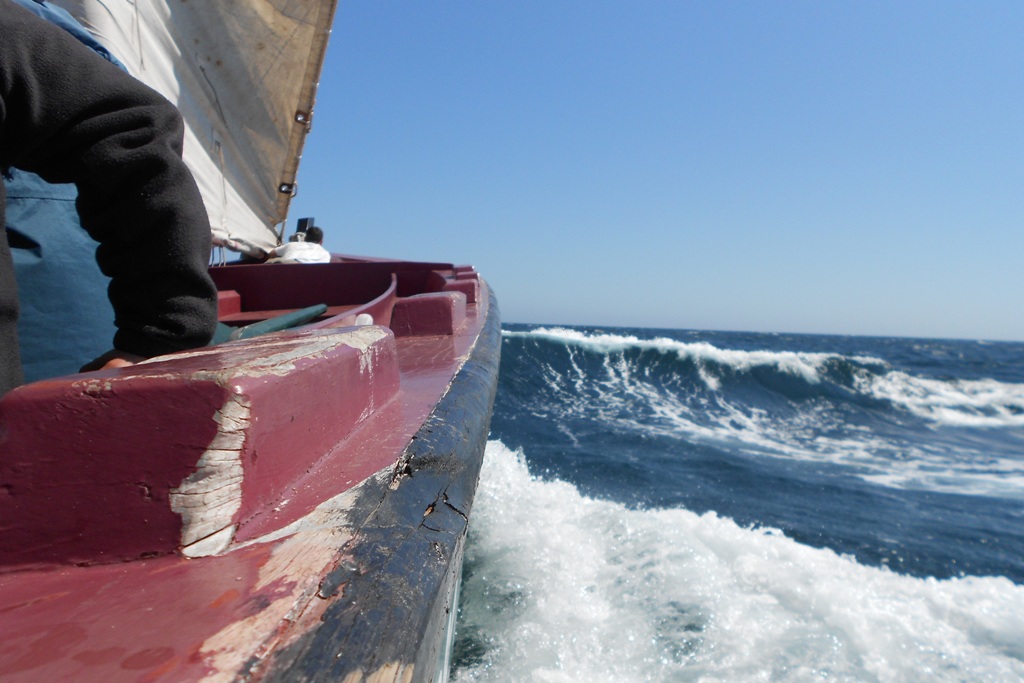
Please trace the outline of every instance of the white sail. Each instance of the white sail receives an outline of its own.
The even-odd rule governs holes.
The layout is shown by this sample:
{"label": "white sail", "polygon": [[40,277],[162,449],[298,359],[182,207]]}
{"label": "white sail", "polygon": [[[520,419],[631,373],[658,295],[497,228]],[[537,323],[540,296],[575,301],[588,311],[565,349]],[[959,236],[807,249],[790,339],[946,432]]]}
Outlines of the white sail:
{"label": "white sail", "polygon": [[272,249],[280,240],[296,178],[299,159],[312,116],[314,100],[337,0],[52,0],[72,14],[137,77],[177,104],[186,122],[185,159],[196,178],[210,217],[215,244],[246,253]]}

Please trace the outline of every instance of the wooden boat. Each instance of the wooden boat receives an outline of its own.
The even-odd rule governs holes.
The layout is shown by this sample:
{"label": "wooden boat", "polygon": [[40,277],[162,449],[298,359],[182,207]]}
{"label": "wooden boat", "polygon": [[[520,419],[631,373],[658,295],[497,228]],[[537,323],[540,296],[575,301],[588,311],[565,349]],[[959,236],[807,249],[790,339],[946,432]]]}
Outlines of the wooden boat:
{"label": "wooden boat", "polygon": [[[225,304],[222,319],[253,319],[308,304],[314,290],[338,313],[295,330],[231,342],[124,369],[27,384],[0,400],[2,552],[0,556],[0,680],[310,680],[383,681],[432,680],[446,651],[467,523],[487,432],[497,373],[500,334],[494,298],[473,270],[443,264],[368,261],[314,265],[230,266],[215,271]],[[378,324],[351,328],[349,319],[368,310]],[[362,286],[360,305],[347,295]]]}
{"label": "wooden boat", "polygon": [[[49,379],[24,386],[0,398],[0,681],[126,681],[253,680],[432,681],[446,678],[463,547],[496,387],[501,334],[495,300],[486,282],[470,266],[337,256],[329,264],[235,264],[212,267],[227,342],[125,368]],[[273,24],[285,14],[269,1],[208,2],[219,17],[242,14],[242,5]],[[214,242],[249,253],[266,250],[270,238],[235,234],[222,223]],[[91,24],[87,9],[108,11],[118,3],[62,2],[98,35],[112,35]],[[320,6],[318,18],[333,16],[333,2],[296,2],[295,7]],[[141,33],[167,18],[137,16]],[[180,13],[182,5],[153,0],[152,6]]]}

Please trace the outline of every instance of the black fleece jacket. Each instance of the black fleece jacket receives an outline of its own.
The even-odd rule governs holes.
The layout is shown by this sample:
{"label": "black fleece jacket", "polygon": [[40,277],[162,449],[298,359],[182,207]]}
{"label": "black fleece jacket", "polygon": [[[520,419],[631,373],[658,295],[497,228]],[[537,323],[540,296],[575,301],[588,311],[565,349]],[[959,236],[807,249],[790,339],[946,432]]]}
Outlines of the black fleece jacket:
{"label": "black fleece jacket", "polygon": [[[148,357],[208,344],[216,323],[216,290],[207,272],[210,249],[210,225],[196,183],[182,160],[183,122],[175,107],[155,92],[78,43],[75,39],[8,0],[0,0],[0,167],[15,167],[36,173],[53,183],[75,183],[78,189],[77,207],[82,226],[100,243],[95,256],[102,271],[112,279],[109,290],[118,330],[112,343],[116,349]],[[17,296],[7,240],[0,240],[0,395],[20,382],[16,336]],[[3,218],[5,198],[0,189],[0,222]]]}

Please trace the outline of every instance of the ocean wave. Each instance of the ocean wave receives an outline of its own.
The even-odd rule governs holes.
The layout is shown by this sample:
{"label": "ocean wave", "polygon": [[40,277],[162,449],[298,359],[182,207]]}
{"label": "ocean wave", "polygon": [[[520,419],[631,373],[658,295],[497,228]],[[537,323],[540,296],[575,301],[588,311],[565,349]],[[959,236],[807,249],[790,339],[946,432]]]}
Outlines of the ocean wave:
{"label": "ocean wave", "polygon": [[[576,446],[585,435],[603,431],[625,438],[657,438],[700,444],[746,454],[839,465],[864,480],[889,487],[1018,499],[1024,496],[1024,464],[1016,431],[1024,425],[1024,385],[985,379],[935,379],[917,376],[870,355],[722,349],[708,343],[590,332],[563,328],[541,328],[528,331],[505,331],[506,340],[517,345],[504,359],[502,400],[508,411],[542,418]],[[978,435],[978,430],[1005,430],[1004,435]]]}
{"label": "ocean wave", "polygon": [[[871,356],[785,351],[723,349],[706,342],[685,342],[664,337],[645,339],[629,335],[589,333],[567,328],[538,328],[530,331],[504,331],[505,337],[542,339],[599,353],[607,357],[640,351],[656,351],[693,364],[706,389],[729,395],[729,388],[723,386],[724,370],[742,377],[763,368],[773,370],[776,374],[759,374],[756,379],[763,388],[790,399],[824,396],[835,401],[859,402],[868,405],[879,402],[937,425],[952,427],[1024,427],[1024,384],[1000,382],[992,379],[937,379],[915,376],[893,368],[886,360]],[[607,361],[602,365],[606,369],[628,370],[630,379],[651,376],[641,367]],[[585,379],[577,362],[573,360],[576,384]],[[785,376],[800,379],[806,386],[797,386],[783,380]],[[817,391],[807,392],[807,385],[820,387]],[[551,382],[561,381],[560,377],[548,377]],[[607,381],[606,377],[595,377],[596,381]]]}
{"label": "ocean wave", "polygon": [[684,509],[639,510],[583,496],[569,483],[532,478],[521,455],[492,440],[488,446],[472,516],[456,645],[456,682],[477,681],[681,680],[728,681],[878,680],[997,681],[1024,679],[1024,588],[1000,577],[967,577],[944,580],[915,578],[860,564],[849,557],[803,545],[772,529],[742,527],[713,513],[698,515]]}
{"label": "ocean wave", "polygon": [[702,379],[709,389],[716,390],[721,389],[721,375],[715,372],[715,368],[725,368],[737,373],[745,373],[757,368],[772,368],[814,384],[824,381],[823,372],[831,361],[847,360],[869,366],[888,366],[882,359],[863,356],[845,358],[837,354],[781,351],[721,349],[707,342],[685,342],[665,337],[645,339],[634,336],[602,333],[588,333],[573,329],[557,328],[538,328],[528,331],[505,331],[503,336],[543,339],[571,345],[606,354],[653,350],[664,354],[673,353],[677,358],[695,363]]}

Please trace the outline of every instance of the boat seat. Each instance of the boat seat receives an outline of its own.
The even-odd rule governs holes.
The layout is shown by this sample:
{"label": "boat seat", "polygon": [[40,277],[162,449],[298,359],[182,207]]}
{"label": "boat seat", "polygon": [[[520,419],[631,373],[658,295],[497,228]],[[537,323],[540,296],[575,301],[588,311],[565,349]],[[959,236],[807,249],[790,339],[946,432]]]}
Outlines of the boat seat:
{"label": "boat seat", "polygon": [[440,335],[454,335],[466,318],[466,295],[462,292],[452,291],[419,294],[402,298],[397,301],[392,312],[391,327],[396,337]]}

